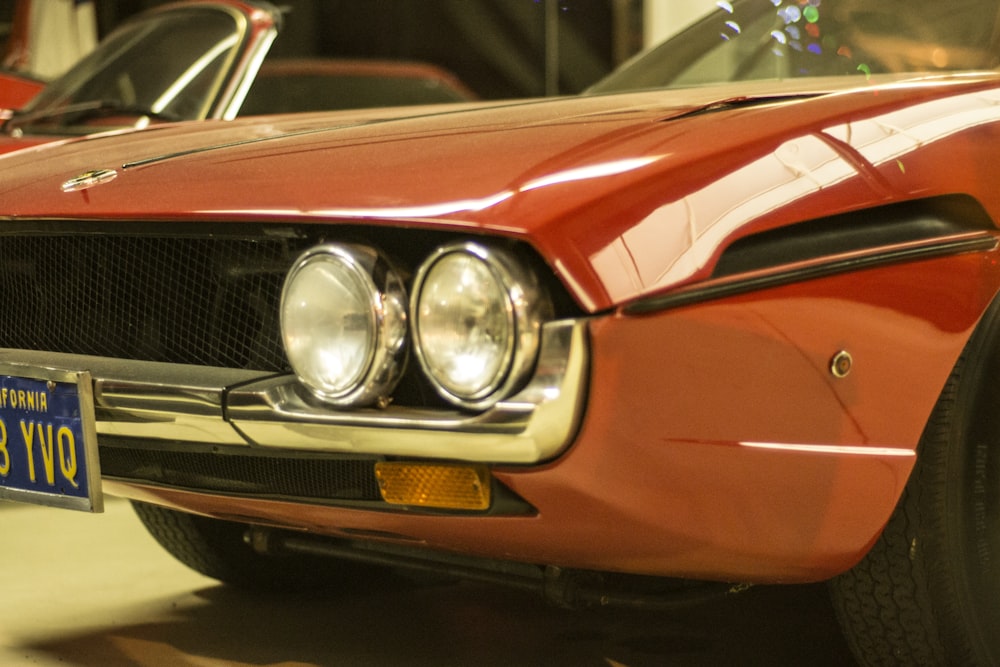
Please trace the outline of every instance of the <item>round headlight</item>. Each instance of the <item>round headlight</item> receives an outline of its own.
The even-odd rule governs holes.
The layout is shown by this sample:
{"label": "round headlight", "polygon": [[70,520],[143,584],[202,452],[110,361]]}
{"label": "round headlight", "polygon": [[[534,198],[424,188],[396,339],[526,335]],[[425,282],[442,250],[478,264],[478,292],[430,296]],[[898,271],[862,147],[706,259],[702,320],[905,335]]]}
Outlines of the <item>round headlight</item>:
{"label": "round headlight", "polygon": [[533,275],[506,253],[489,249],[472,242],[443,248],[424,263],[417,275],[411,311],[417,355],[425,373],[440,394],[452,403],[472,409],[485,408],[506,396],[524,380],[533,365],[537,351],[541,321],[548,313],[548,302],[543,299]]}
{"label": "round headlight", "polygon": [[325,245],[310,249],[296,262],[286,278],[281,300],[281,327],[286,354],[293,370],[301,381],[319,398],[336,405],[359,405],[377,402],[385,398],[398,380],[405,354],[406,328],[405,295],[401,281],[375,251],[355,246]]}

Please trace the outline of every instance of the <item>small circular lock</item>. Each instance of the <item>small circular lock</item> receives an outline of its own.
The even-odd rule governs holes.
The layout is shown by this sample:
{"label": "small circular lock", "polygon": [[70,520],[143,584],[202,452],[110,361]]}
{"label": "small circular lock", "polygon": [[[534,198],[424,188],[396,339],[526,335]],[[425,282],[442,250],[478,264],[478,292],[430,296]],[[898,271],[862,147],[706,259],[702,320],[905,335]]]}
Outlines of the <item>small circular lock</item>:
{"label": "small circular lock", "polygon": [[851,371],[853,367],[853,358],[849,352],[841,350],[832,357],[830,365],[830,370],[834,377],[839,378],[845,378]]}

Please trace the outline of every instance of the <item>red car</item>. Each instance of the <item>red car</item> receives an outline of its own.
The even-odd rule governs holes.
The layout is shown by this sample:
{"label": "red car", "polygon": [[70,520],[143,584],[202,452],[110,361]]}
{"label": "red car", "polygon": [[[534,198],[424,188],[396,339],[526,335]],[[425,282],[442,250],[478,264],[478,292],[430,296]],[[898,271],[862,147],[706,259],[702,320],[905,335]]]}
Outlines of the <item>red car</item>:
{"label": "red car", "polygon": [[206,575],[244,586],[311,585],[362,562],[438,569],[533,587],[566,605],[626,603],[740,590],[745,584],[829,581],[848,640],[862,664],[1000,664],[1000,444],[1000,228],[1000,97],[995,2],[733,0],[579,97],[419,110],[378,110],[184,124],[52,144],[0,158],[0,364],[0,490],[9,499],[99,510],[103,492],[131,498],[149,531],[177,558]]}
{"label": "red car", "polygon": [[468,101],[476,99],[476,94],[451,72],[429,63],[393,60],[314,58],[270,59],[263,63],[240,109],[240,115],[254,115],[426,104],[435,104]]}
{"label": "red car", "polygon": [[239,115],[443,103],[475,99],[474,94],[449,72],[431,64],[401,61],[361,61],[330,59],[279,59],[266,57],[284,22],[296,18],[265,2],[230,0],[189,0],[157,6],[124,22],[66,74],[33,91],[0,78],[6,92],[0,104],[19,108],[0,130],[0,154],[66,137],[174,121],[233,118]]}
{"label": "red car", "polygon": [[24,106],[44,88],[44,82],[31,77],[0,69],[0,114],[4,114],[1,118],[9,117],[11,111]]}

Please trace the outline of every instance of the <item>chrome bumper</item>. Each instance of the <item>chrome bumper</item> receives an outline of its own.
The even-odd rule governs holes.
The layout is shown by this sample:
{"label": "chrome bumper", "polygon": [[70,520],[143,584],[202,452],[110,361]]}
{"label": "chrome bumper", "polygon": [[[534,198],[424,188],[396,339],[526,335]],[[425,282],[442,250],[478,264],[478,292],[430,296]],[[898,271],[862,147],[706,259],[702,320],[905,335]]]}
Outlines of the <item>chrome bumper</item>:
{"label": "chrome bumper", "polygon": [[258,372],[8,349],[0,349],[0,362],[31,365],[64,370],[86,370],[92,373],[98,437],[113,436],[142,440],[149,444],[186,442],[229,446],[472,461],[494,463],[529,464],[553,458],[571,442],[580,423],[587,386],[589,359],[585,321],[552,322],[543,327],[542,345],[535,374],[524,390],[482,413],[469,414],[454,410],[426,410],[391,406],[387,408],[340,411],[318,404],[292,376],[262,377]]}

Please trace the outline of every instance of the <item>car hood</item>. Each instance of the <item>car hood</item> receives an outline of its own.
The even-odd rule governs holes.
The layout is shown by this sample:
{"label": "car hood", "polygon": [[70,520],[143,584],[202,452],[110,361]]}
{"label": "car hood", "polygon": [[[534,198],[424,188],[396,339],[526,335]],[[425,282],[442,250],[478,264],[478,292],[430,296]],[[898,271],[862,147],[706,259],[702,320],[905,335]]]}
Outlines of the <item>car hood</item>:
{"label": "car hood", "polygon": [[955,113],[972,99],[990,98],[996,77],[986,74],[913,81],[826,80],[788,85],[759,84],[515,102],[361,111],[181,124],[39,146],[0,157],[0,218],[161,219],[311,221],[367,221],[372,224],[417,225],[501,234],[526,239],[538,249],[586,309],[595,310],[709,277],[721,247],[746,234],[828,213],[914,196],[904,180],[889,178],[851,143],[851,123],[888,117],[914,105],[925,105],[927,114],[942,115],[941,101],[954,100]]}

